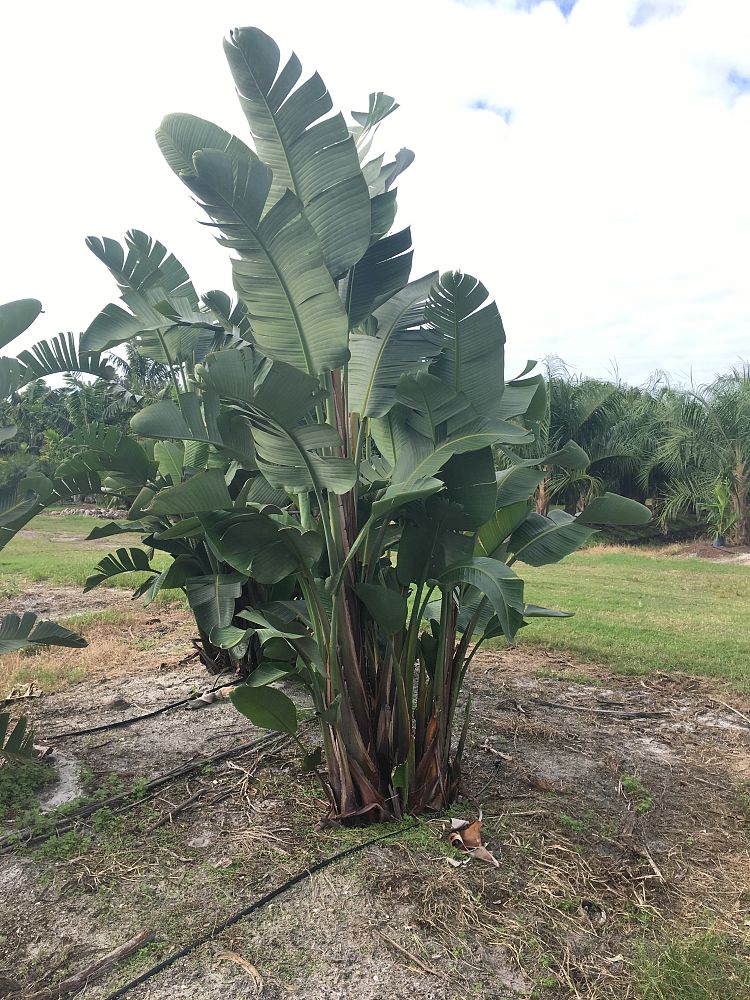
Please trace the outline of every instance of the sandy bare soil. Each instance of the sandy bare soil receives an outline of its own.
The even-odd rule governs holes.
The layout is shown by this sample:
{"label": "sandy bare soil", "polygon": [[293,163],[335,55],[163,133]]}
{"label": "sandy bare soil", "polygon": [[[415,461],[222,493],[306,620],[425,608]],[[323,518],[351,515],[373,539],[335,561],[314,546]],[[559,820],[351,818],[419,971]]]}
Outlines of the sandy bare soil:
{"label": "sandy bare soil", "polygon": [[[453,815],[484,818],[483,833],[500,866],[464,859],[446,843],[446,817],[432,817],[302,883],[130,994],[134,998],[228,1000],[256,995],[260,976],[263,997],[308,1000],[543,997],[627,998],[635,949],[644,937],[686,936],[710,925],[747,944],[750,861],[748,817],[750,706],[712,684],[677,675],[630,679],[549,654],[512,651],[478,657],[471,676],[475,708],[466,759],[464,793]],[[240,754],[169,783],[152,797],[137,796],[77,824],[72,832],[33,847],[16,847],[0,856],[0,972],[26,989],[39,988],[83,967],[146,928],[155,931],[155,942],[86,989],[86,996],[97,1000],[241,907],[320,859],[379,832],[316,827],[325,810],[314,778],[300,773],[298,758],[288,744],[275,749]],[[195,662],[177,663],[189,647],[184,615],[169,611],[142,629],[166,628],[162,644],[127,661],[119,647],[88,681],[22,704],[33,715],[39,737],[52,744],[63,780],[43,791],[45,806],[78,793],[109,794],[259,736],[225,699],[202,709],[180,708],[130,726],[84,737],[55,738],[57,734],[139,714],[202,689],[211,680]],[[292,686],[288,691],[304,707],[304,693]]]}

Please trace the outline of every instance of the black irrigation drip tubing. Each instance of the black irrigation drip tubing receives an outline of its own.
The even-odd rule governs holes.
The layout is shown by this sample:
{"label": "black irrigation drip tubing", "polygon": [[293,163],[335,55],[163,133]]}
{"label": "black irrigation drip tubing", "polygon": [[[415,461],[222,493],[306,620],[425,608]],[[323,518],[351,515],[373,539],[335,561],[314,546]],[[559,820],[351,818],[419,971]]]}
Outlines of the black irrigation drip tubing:
{"label": "black irrigation drip tubing", "polygon": [[[52,741],[90,735],[118,728],[125,727],[134,723],[148,719],[196,700],[200,695],[192,694],[192,695],[137,716],[133,716],[113,722],[89,728],[73,730],[55,734],[45,737],[46,740]],[[239,679],[234,679],[231,681],[215,687],[210,691],[221,690],[243,682]]]}
{"label": "black irrigation drip tubing", "polygon": [[222,932],[267,904],[297,884],[344,858],[360,852],[377,843],[390,839],[418,826],[416,822],[411,827],[389,832],[333,854],[291,877],[279,886],[252,903],[235,912],[206,935],[195,939],[187,945],[148,969],[140,975],[104,998],[104,1000],[117,1000],[131,990],[152,978],[195,950],[213,940]]}

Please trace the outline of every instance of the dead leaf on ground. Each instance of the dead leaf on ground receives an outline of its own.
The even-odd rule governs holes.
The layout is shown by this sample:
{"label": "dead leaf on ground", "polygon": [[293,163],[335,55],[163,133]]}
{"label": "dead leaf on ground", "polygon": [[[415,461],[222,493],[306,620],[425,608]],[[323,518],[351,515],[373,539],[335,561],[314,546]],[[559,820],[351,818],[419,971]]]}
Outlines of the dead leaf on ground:
{"label": "dead leaf on ground", "polygon": [[42,696],[43,692],[34,681],[18,687],[13,687],[6,698],[1,701],[0,704],[8,704],[15,701],[33,698],[38,698]]}
{"label": "dead leaf on ground", "polygon": [[223,951],[217,954],[217,960],[222,961],[230,961],[242,967],[252,979],[255,985],[256,993],[258,996],[262,992],[264,984],[261,976],[255,966],[242,956],[235,952],[229,951]]}
{"label": "dead leaf on ground", "polygon": [[528,785],[538,791],[545,793],[559,793],[563,791],[563,789],[553,784],[542,776],[536,775],[529,775],[524,779]]}
{"label": "dead leaf on ground", "polygon": [[472,821],[456,818],[451,819],[451,830],[449,834],[449,841],[456,850],[462,851],[472,857],[499,867],[498,861],[482,842],[481,835],[481,826],[482,818],[481,813],[479,817]]}

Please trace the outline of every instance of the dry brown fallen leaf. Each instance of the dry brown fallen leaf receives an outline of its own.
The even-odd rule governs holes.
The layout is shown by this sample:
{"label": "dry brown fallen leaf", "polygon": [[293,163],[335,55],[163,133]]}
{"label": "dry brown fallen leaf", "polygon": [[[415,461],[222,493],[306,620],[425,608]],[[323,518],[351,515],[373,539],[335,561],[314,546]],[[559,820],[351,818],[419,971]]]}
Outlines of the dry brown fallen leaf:
{"label": "dry brown fallen leaf", "polygon": [[499,863],[492,853],[487,850],[481,839],[481,830],[482,816],[480,811],[479,817],[472,821],[456,818],[451,819],[451,831],[449,835],[449,841],[454,848],[468,854],[472,857],[499,867]]}
{"label": "dry brown fallen leaf", "polygon": [[242,967],[249,975],[252,979],[255,985],[256,994],[258,995],[262,992],[264,984],[261,976],[257,969],[246,959],[235,952],[229,951],[221,951],[217,956],[218,961],[230,961]]}

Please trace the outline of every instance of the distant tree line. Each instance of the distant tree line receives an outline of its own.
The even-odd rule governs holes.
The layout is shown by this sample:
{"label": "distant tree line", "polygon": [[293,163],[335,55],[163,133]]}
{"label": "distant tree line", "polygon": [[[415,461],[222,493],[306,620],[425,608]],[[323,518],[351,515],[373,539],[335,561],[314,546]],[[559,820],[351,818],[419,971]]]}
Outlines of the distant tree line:
{"label": "distant tree line", "polygon": [[538,509],[543,513],[553,504],[573,513],[595,496],[608,490],[645,502],[651,507],[657,527],[666,533],[691,524],[737,545],[750,542],[750,365],[736,368],[702,387],[675,387],[663,373],[656,376],[645,386],[634,387],[617,380],[609,381],[571,374],[558,358],[547,359],[549,392],[547,412],[538,444],[526,448],[527,454],[546,454],[572,439],[586,451],[591,461],[587,469],[571,470],[551,468],[538,493]]}
{"label": "distant tree line", "polygon": [[0,485],[12,486],[23,477],[37,471],[51,477],[69,452],[67,437],[96,424],[114,425],[126,431],[130,419],[141,406],[157,398],[172,383],[168,366],[143,355],[128,343],[123,357],[113,354],[107,359],[116,371],[115,380],[92,379],[78,374],[66,374],[62,386],[50,386],[43,377],[33,382],[6,400],[0,400],[0,427],[11,426],[16,428],[15,436],[0,442]]}

